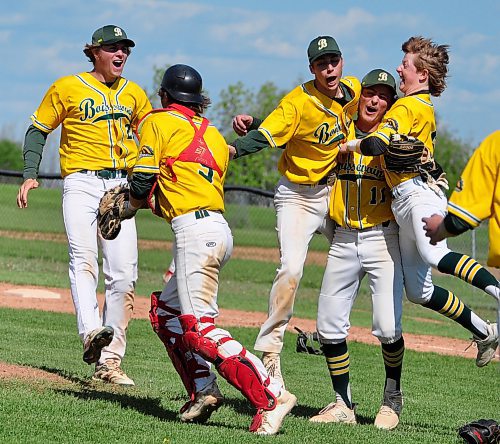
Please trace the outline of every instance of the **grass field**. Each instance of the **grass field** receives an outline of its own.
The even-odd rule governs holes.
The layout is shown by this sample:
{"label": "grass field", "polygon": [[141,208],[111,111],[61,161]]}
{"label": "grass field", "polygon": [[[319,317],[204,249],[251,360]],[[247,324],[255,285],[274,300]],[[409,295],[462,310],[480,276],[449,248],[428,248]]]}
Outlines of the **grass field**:
{"label": "grass field", "polygon": [[[356,343],[350,345],[353,395],[360,424],[353,426],[309,424],[308,418],[331,401],[331,386],[324,361],[322,357],[294,353],[293,337],[287,334],[283,362],[288,389],[297,395],[299,403],[285,423],[282,433],[272,438],[258,438],[247,432],[253,413],[248,404],[237,391],[222,380],[220,386],[226,398],[226,404],[215,414],[207,425],[186,425],[178,422],[176,413],[187,398],[160,342],[154,335],[148,321],[132,320],[129,331],[129,344],[124,368],[135,380],[137,386],[125,390],[89,382],[92,369],[81,361],[81,346],[75,332],[75,316],[42,312],[0,309],[0,360],[41,369],[62,377],[63,381],[0,379],[0,410],[2,418],[0,442],[5,443],[226,443],[242,442],[331,443],[458,443],[456,428],[473,418],[498,416],[498,384],[495,391],[494,381],[499,379],[498,369],[492,366],[476,370],[470,360],[406,351],[403,380],[405,403],[401,425],[393,432],[377,431],[372,424],[380,403],[383,381],[382,359],[378,348]],[[232,334],[244,344],[252,344],[256,330],[232,328]]]}
{"label": "grass field", "polygon": [[[220,384],[227,401],[206,426],[180,424],[176,413],[185,400],[181,383],[167,359],[165,351],[147,321],[134,319],[130,325],[128,349],[124,367],[138,386],[125,390],[89,383],[93,369],[83,363],[74,315],[0,309],[0,361],[41,369],[64,378],[57,382],[45,380],[0,379],[0,442],[5,443],[206,443],[262,442],[313,443],[459,443],[455,430],[463,423],[482,417],[500,418],[500,376],[498,364],[477,370],[472,360],[406,351],[403,376],[405,403],[401,425],[391,433],[378,432],[372,424],[382,396],[383,370],[379,347],[350,343],[353,398],[358,404],[359,425],[354,427],[309,424],[307,419],[331,401],[331,385],[323,358],[294,353],[294,335],[287,334],[283,360],[284,372],[288,387],[299,399],[299,405],[287,420],[282,433],[272,438],[259,438],[247,433],[253,412],[242,396],[223,380]],[[7,235],[0,235],[0,282],[68,288],[66,243],[46,240],[15,239]],[[221,307],[257,311],[267,311],[267,299],[277,264],[260,260],[232,259],[221,273],[219,303]],[[22,212],[14,205],[17,186],[0,185],[2,212],[0,216],[0,231],[63,233],[59,190],[38,189],[30,194],[30,207]],[[275,247],[274,212],[268,208],[242,208],[228,207],[228,219],[236,218],[235,244]],[[470,335],[454,323],[419,306],[405,302],[403,327],[407,332],[467,339]],[[149,249],[140,251],[138,297],[148,297],[151,291],[162,288],[161,276],[171,257],[169,251]],[[323,272],[322,266],[308,265],[305,269],[295,307],[296,316],[314,319],[316,315],[316,302]],[[435,283],[453,291],[485,318],[494,320],[496,308],[492,299],[455,278],[436,276]],[[170,240],[169,226],[145,211],[138,218],[139,238]],[[371,303],[365,283],[355,304],[351,321],[354,326],[371,326]],[[250,349],[257,334],[255,329],[231,329],[232,334]],[[478,248],[484,261],[486,238],[483,230],[477,236]],[[318,237],[311,249],[325,250],[323,238]]]}

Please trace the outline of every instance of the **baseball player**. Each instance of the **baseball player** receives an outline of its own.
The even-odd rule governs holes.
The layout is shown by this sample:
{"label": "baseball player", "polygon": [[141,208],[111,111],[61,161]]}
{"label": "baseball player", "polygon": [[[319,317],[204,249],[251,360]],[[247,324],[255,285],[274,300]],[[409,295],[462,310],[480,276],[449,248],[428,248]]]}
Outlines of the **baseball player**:
{"label": "baseball player", "polygon": [[[137,279],[137,239],[134,219],[125,222],[117,239],[108,242],[98,237],[96,219],[99,202],[105,191],[127,181],[127,172],[133,166],[138,152],[132,129],[142,117],[152,109],[145,92],[136,84],[121,76],[131,50],[135,45],[122,28],[114,25],[107,25],[93,32],[92,43],[85,46],[84,52],[94,66],[91,71],[60,78],[50,86],[38,108],[31,117],[33,123],[27,130],[24,145],[24,181],[18,192],[17,203],[20,208],[28,207],[28,192],[38,187],[37,175],[42,153],[48,135],[61,124],[60,167],[64,182],[62,202],[64,222],[69,244],[69,272],[71,291],[77,319],[78,331],[84,345],[83,360],[89,364],[97,363],[93,379],[121,385],[134,385],[133,380],[126,375],[120,367],[126,348],[126,331],[133,308],[135,283]],[[98,244],[102,248],[105,283],[105,304],[101,320],[96,293],[98,282]]]}
{"label": "baseball player", "polygon": [[[336,399],[309,420],[313,422],[327,423],[334,422],[354,424],[356,420],[349,379],[350,358],[346,340],[349,328],[349,316],[363,278],[367,275],[372,295],[373,316],[372,332],[381,343],[386,375],[383,402],[375,421],[375,426],[384,429],[394,429],[398,424],[402,407],[401,376],[404,348],[401,323],[403,288],[403,274],[398,237],[398,228],[390,207],[390,192],[385,180],[379,156],[372,157],[350,152],[347,156],[339,156],[335,170],[336,177],[330,201],[330,215],[337,225],[329,253],[319,298],[317,326],[318,336],[332,381]],[[377,128],[385,113],[397,98],[395,78],[385,70],[376,69],[371,71],[363,78],[357,118],[349,135],[351,139],[362,138]]]}
{"label": "baseball player", "polygon": [[186,65],[172,65],[164,74],[159,94],[164,108],[151,113],[140,123],[140,151],[130,184],[130,211],[144,207],[144,201],[150,194],[157,174],[157,202],[162,216],[171,224],[174,235],[174,250],[175,272],[161,293],[152,293],[151,319],[153,327],[162,341],[190,396],[190,400],[181,410],[181,421],[205,422],[223,401],[210,365],[214,364],[220,375],[242,392],[257,410],[249,430],[260,435],[271,435],[277,433],[285,416],[296,404],[296,397],[284,389],[278,380],[269,376],[262,362],[232,337],[229,332],[216,327],[215,319],[218,315],[217,297],[219,272],[231,255],[233,244],[231,231],[223,216],[224,208],[223,188],[229,157],[227,143],[219,132],[202,114],[210,102],[202,93],[202,78],[194,68]]}
{"label": "baseball player", "polygon": [[[437,214],[445,215],[447,199],[439,184],[442,179],[439,169],[433,159],[436,125],[433,107],[430,96],[438,96],[445,90],[448,60],[448,46],[437,44],[420,36],[411,38],[402,45],[404,56],[401,64],[397,69],[400,79],[400,89],[404,96],[388,111],[378,129],[366,138],[349,141],[341,148],[367,155],[383,155],[384,171],[393,196],[392,209],[400,229],[400,245],[404,270],[405,288],[408,299],[440,313],[454,320],[473,333],[473,339],[478,348],[476,363],[479,367],[487,365],[494,356],[498,341],[496,324],[489,324],[480,318],[449,290],[433,285],[431,267],[437,268],[440,272],[456,276],[498,298],[500,290],[497,279],[476,261],[468,256],[453,252],[447,246],[444,240],[431,247],[422,228],[422,218]],[[398,139],[412,137],[414,152],[410,155],[397,148]],[[416,162],[410,166],[411,158]]]}
{"label": "baseball player", "polygon": [[[430,217],[424,217],[426,236],[430,237],[430,241],[433,246],[447,237],[458,235],[470,229],[476,228],[483,220],[489,220],[489,250],[487,265],[493,267],[500,268],[500,137],[500,131],[496,131],[485,138],[473,154],[466,166],[448,203],[448,211],[445,217],[440,214],[435,214]],[[500,299],[499,301],[497,324],[500,328]]]}
{"label": "baseball player", "polygon": [[234,142],[235,158],[254,152],[266,147],[284,147],[277,166],[282,176],[277,185],[274,200],[277,216],[277,232],[281,255],[280,264],[269,295],[268,317],[262,326],[255,343],[255,349],[263,352],[262,360],[269,372],[282,380],[280,358],[285,330],[292,315],[295,296],[301,279],[309,244],[315,232],[320,231],[331,242],[334,226],[328,215],[328,207],[331,188],[328,183],[329,174],[336,163],[339,143],[347,136],[349,126],[356,111],[361,87],[358,79],[354,77],[342,77],[343,58],[336,41],[331,36],[319,36],[310,42],[308,49],[309,67],[314,79],[296,87],[282,99],[278,106],[263,122],[246,115],[237,116],[233,122],[234,129],[240,135],[249,132]]}

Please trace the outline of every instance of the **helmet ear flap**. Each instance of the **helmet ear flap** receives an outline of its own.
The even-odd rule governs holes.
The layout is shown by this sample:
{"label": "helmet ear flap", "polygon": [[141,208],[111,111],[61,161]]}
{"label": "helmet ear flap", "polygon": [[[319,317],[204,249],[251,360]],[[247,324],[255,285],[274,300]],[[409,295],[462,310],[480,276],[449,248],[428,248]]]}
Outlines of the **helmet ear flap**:
{"label": "helmet ear flap", "polygon": [[203,104],[204,100],[202,94],[202,79],[200,73],[190,66],[181,64],[171,65],[165,72],[161,84],[161,88],[165,90],[175,101],[187,103]]}

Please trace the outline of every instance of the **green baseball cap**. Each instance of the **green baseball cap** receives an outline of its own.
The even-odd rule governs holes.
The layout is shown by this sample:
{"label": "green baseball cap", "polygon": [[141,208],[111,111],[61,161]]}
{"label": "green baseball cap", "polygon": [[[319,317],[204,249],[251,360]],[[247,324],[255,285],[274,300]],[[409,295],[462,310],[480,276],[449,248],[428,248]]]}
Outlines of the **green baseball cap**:
{"label": "green baseball cap", "polygon": [[341,56],[341,52],[339,48],[337,43],[333,37],[329,36],[319,36],[311,41],[308,48],[308,55],[309,63],[313,62],[318,58],[326,54],[333,54]]}
{"label": "green baseball cap", "polygon": [[118,42],[122,42],[130,47],[134,47],[135,45],[134,41],[128,39],[125,31],[121,27],[114,25],[107,25],[100,28],[95,31],[92,36],[92,45],[98,46],[105,45],[109,45],[114,44]]}
{"label": "green baseball cap", "polygon": [[385,85],[389,87],[393,90],[395,96],[397,96],[396,82],[394,77],[388,72],[382,69],[374,69],[364,76],[361,83],[361,87],[368,87],[376,85]]}

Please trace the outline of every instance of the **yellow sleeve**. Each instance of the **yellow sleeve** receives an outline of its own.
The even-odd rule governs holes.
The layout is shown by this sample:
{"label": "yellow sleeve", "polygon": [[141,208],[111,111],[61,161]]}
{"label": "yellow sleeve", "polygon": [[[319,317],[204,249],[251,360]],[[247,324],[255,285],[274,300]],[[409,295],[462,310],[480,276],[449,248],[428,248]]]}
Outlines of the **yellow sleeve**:
{"label": "yellow sleeve", "polygon": [[41,102],[38,108],[31,117],[34,126],[44,132],[49,133],[58,127],[63,121],[67,115],[67,111],[60,93],[57,82],[54,82],[46,93]]}
{"label": "yellow sleeve", "polygon": [[155,120],[150,116],[141,122],[140,135],[140,141],[138,158],[133,170],[134,174],[138,172],[153,174],[159,174],[159,165],[162,157],[163,137],[162,131],[156,124]]}
{"label": "yellow sleeve", "polygon": [[259,128],[259,130],[267,139],[271,147],[276,147],[284,145],[290,140],[296,131],[300,121],[300,114],[294,104],[285,97],[279,104],[277,108],[263,121]]}
{"label": "yellow sleeve", "polygon": [[136,96],[137,103],[135,109],[135,114],[133,118],[133,124],[134,128],[137,128],[140,121],[148,113],[152,110],[152,106],[146,94],[142,88],[138,87],[138,93]]}
{"label": "yellow sleeve", "polygon": [[499,186],[498,183],[500,164],[500,131],[489,136],[483,141],[470,158],[458,181],[457,185],[449,200],[448,209],[449,212],[462,219],[472,226],[477,227],[482,221],[491,217],[495,198],[495,188]]}
{"label": "yellow sleeve", "polygon": [[413,117],[411,107],[406,106],[406,102],[402,99],[396,100],[396,102],[385,115],[381,123],[375,132],[366,137],[377,137],[389,145],[391,138],[391,136],[396,133],[411,135],[413,127]]}

